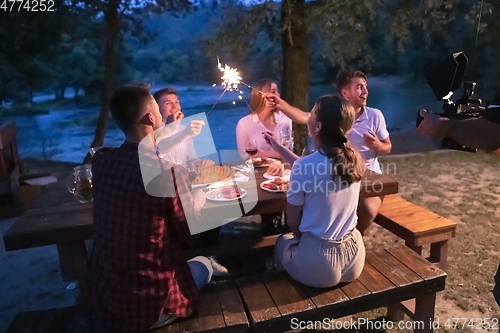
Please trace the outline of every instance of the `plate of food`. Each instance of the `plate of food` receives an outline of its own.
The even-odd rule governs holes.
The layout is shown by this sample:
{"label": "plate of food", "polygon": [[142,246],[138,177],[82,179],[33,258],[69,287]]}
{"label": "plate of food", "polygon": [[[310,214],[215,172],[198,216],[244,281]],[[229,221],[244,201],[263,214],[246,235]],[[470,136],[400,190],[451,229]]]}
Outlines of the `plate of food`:
{"label": "plate of food", "polygon": [[194,178],[191,183],[192,187],[202,187],[221,181],[229,180],[236,177],[237,172],[232,168],[228,166],[223,166],[217,165],[212,160],[205,159],[198,162],[194,165],[193,170],[188,170],[194,174],[196,174]]}
{"label": "plate of food", "polygon": [[254,167],[258,168],[259,167],[267,167],[274,161],[279,161],[273,158],[259,157],[256,158],[252,158],[252,160]]}
{"label": "plate of food", "polygon": [[289,178],[290,174],[290,171],[284,169],[284,166],[281,161],[275,160],[276,161],[272,161],[268,167],[267,171],[263,176],[263,177],[271,180],[277,177],[290,179]]}
{"label": "plate of food", "polygon": [[276,178],[280,178],[285,180],[289,180],[290,178],[291,170],[284,170],[282,174],[270,174],[267,172],[263,174],[263,177],[270,180],[274,180]]}
{"label": "plate of food", "polygon": [[271,192],[287,192],[289,188],[289,180],[287,180],[280,178],[274,178],[276,179],[264,181],[260,185],[260,187],[264,190]]}
{"label": "plate of food", "polygon": [[213,189],[205,193],[207,199],[214,201],[220,201],[224,202],[237,200],[246,196],[247,192],[242,188],[236,185],[227,185],[222,187]]}

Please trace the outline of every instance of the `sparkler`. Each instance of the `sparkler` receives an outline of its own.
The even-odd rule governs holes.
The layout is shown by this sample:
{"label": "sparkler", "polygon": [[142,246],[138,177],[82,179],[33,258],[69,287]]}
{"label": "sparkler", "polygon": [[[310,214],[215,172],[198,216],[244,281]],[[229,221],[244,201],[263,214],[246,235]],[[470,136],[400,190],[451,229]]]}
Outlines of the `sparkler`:
{"label": "sparkler", "polygon": [[[252,89],[255,88],[242,81],[242,79],[237,69],[238,68],[231,68],[226,64],[223,66],[221,65],[219,57],[217,57],[218,66],[219,70],[223,73],[221,86],[225,89],[224,90],[212,107],[207,113],[207,117],[224,94],[227,91],[239,90],[238,85],[243,84]],[[263,92],[259,90],[259,92],[264,96]],[[240,100],[243,97],[238,96]],[[242,91],[239,92],[242,94]],[[235,101],[232,102],[235,104]]]}

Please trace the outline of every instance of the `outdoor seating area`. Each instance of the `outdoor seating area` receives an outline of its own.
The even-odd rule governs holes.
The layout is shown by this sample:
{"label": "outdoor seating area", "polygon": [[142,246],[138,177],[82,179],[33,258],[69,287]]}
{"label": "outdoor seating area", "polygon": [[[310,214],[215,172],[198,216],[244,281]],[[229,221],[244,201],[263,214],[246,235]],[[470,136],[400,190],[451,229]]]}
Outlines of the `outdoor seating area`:
{"label": "outdoor seating area", "polygon": [[[415,322],[414,332],[419,333],[433,332],[431,325],[434,319],[435,294],[445,288],[446,273],[423,259],[404,245],[379,251],[367,253],[367,260],[361,276],[353,282],[326,289],[319,289],[307,287],[296,282],[283,272],[271,272],[260,275],[211,283],[204,287],[201,293],[201,307],[195,316],[179,320],[168,326],[153,331],[160,333],[195,332],[283,332],[289,330],[295,326],[305,328],[308,322],[318,322],[325,323],[324,318],[330,319],[327,325],[335,325],[334,319],[379,307],[388,306],[410,299],[416,300],[414,309],[408,313]],[[75,333],[74,323],[67,320],[77,309],[62,309],[49,312],[43,312],[17,315],[6,333],[34,332],[45,333]],[[86,327],[96,327],[95,317],[81,312],[79,319],[90,321],[80,325]],[[38,317],[44,320],[31,320]],[[25,320],[28,315],[30,320]]]}
{"label": "outdoor seating area", "polygon": [[[294,281],[285,273],[268,272],[262,275],[242,277],[214,282],[203,288],[201,296],[202,306],[197,315],[177,322],[157,331],[162,332],[210,332],[214,331],[251,332],[281,331],[290,326],[292,318],[308,321],[324,318],[334,319],[367,310],[387,306],[392,317],[401,308],[416,321],[431,322],[434,315],[435,293],[444,289],[446,274],[440,269],[421,258],[418,251],[408,240],[409,230],[405,233],[399,232],[403,227],[395,227],[379,221],[392,219],[397,223],[403,224],[403,211],[412,214],[408,220],[420,226],[419,233],[432,238],[417,238],[417,244],[448,241],[454,231],[456,224],[429,212],[422,220],[427,223],[430,215],[440,221],[449,221],[444,232],[433,223],[426,224],[429,230],[425,231],[418,222],[423,216],[420,208],[396,196],[399,184],[388,176],[369,174],[363,181],[362,192],[365,196],[385,194],[386,198],[376,222],[406,240],[406,247],[397,247],[368,253],[363,273],[356,281],[327,289],[317,289],[304,286]],[[45,186],[44,192],[4,235],[5,249],[12,250],[49,245],[57,245],[62,276],[65,281],[78,280],[79,295],[77,299],[78,308],[56,310],[45,313],[55,318],[37,323],[27,323],[21,313],[13,321],[7,333],[31,332],[25,325],[32,325],[32,332],[55,332],[53,325],[57,324],[61,332],[70,333],[74,323],[62,321],[63,314],[69,311],[80,320],[91,321],[96,319],[87,313],[92,298],[88,281],[88,250],[85,242],[93,237],[92,203],[79,204],[67,190],[63,181]],[[239,239],[209,246],[185,251],[186,258],[201,255],[224,255],[240,253],[274,245],[278,235],[247,239]],[[248,215],[285,209],[286,194],[258,190],[258,202]],[[446,250],[440,253],[441,269],[446,261]],[[415,332],[433,332],[431,327],[416,328]],[[257,169],[256,180],[261,182],[263,170]],[[208,203],[204,209],[211,210],[215,203]],[[212,306],[215,298],[220,307]],[[450,235],[445,240],[440,234]]]}

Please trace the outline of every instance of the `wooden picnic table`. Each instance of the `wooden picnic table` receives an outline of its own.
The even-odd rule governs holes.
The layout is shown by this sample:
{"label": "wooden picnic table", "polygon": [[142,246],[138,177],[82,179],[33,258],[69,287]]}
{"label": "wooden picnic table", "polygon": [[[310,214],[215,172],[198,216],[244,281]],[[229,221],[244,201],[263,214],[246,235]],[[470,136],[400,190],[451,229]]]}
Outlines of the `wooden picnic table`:
{"label": "wooden picnic table", "polygon": [[[51,245],[57,245],[62,275],[64,281],[78,280],[81,294],[86,293],[84,289],[88,287],[85,280],[88,264],[88,257],[85,241],[93,238],[94,228],[92,220],[92,202],[81,204],[68,192],[64,183],[64,177],[57,182],[46,186],[43,192],[30,208],[19,218],[3,236],[5,247],[7,251]],[[369,197],[398,193],[398,182],[388,176],[370,173],[363,179],[360,196]],[[286,209],[286,193],[273,193],[257,188],[258,201],[252,209],[244,214],[245,216],[281,211]],[[261,240],[240,243],[241,247],[247,244],[249,249],[257,247],[273,245],[276,237],[265,237]],[[212,214],[220,208],[220,203],[207,201],[202,211],[202,217],[206,213]],[[266,172],[266,168],[258,168],[255,177],[257,185],[266,179],[262,176]],[[245,189],[245,182],[241,186]],[[215,253],[218,249],[212,249]],[[221,248],[219,252],[225,250]]]}

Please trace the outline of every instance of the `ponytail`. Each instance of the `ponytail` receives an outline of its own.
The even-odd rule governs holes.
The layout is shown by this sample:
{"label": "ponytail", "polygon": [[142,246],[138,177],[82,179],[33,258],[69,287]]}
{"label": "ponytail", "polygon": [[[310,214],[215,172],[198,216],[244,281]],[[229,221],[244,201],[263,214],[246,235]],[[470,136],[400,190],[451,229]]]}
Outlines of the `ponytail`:
{"label": "ponytail", "polygon": [[339,145],[336,145],[328,148],[324,148],[325,152],[324,154],[328,157],[332,164],[332,169],[336,171],[332,173],[332,180],[338,175],[341,179],[343,181],[349,184],[360,181],[362,179],[365,169],[365,164],[360,154],[354,149],[348,141]]}
{"label": "ponytail", "polygon": [[348,131],[352,128],[355,120],[355,113],[353,108],[345,98],[337,95],[327,95],[319,98],[315,105],[316,111],[316,120],[321,123],[321,127],[315,137],[315,143],[318,150],[324,155],[328,157],[332,164],[332,178],[339,176],[341,180],[349,184],[362,180],[365,169],[365,163],[359,153],[351,145],[345,136]]}

